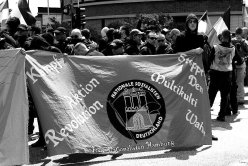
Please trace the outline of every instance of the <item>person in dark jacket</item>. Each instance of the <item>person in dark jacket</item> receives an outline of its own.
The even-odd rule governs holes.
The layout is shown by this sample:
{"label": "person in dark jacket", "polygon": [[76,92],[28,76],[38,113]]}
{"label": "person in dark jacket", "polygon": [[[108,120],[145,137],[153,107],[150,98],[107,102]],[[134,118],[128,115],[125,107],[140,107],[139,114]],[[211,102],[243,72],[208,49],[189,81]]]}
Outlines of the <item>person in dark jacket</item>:
{"label": "person in dark jacket", "polygon": [[[199,35],[197,31],[198,29],[198,19],[195,14],[192,13],[188,15],[186,19],[186,26],[185,31],[180,34],[177,38],[175,43],[174,52],[185,52],[194,49],[199,48],[199,47],[203,49],[201,50],[200,50],[202,53],[205,43],[204,36],[200,34]],[[212,135],[212,140],[218,140],[218,138]]]}
{"label": "person in dark jacket", "polygon": [[204,36],[200,34],[199,35],[197,31],[198,27],[198,20],[195,14],[189,14],[187,18],[186,19],[186,27],[185,31],[180,34],[177,38],[175,43],[174,52],[184,52],[193,49],[199,48],[199,47],[203,48],[204,46]]}
{"label": "person in dark jacket", "polygon": [[132,29],[134,30],[131,30],[130,34],[130,38],[127,42],[125,48],[125,53],[129,55],[139,55],[140,53],[139,45],[140,47],[141,43],[141,39],[143,34],[144,36],[144,33],[137,29]]}
{"label": "person in dark jacket", "polygon": [[146,42],[144,44],[141,48],[140,53],[143,55],[154,55],[156,54],[157,38],[158,37],[156,33],[154,31],[150,31],[147,36]]}

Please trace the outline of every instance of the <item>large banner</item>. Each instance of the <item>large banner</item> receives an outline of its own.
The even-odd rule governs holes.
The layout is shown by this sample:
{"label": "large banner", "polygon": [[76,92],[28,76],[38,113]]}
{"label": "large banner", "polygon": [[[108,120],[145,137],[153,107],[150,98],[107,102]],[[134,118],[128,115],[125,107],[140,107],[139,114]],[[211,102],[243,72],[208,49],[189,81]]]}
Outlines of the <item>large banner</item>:
{"label": "large banner", "polygon": [[185,54],[160,55],[142,56],[90,56],[68,56],[40,51],[38,52],[28,52],[26,56],[26,73],[31,92],[41,121],[41,124],[50,155],[54,155],[68,153],[127,153],[168,149],[178,147],[188,147],[206,145],[211,145],[211,126],[210,107],[201,58],[202,59],[201,55]]}
{"label": "large banner", "polygon": [[0,166],[11,165],[20,165],[29,163],[28,135],[27,129],[28,121],[28,101],[26,88],[25,71],[25,55],[19,48],[14,50],[1,50],[0,53],[0,116]]}

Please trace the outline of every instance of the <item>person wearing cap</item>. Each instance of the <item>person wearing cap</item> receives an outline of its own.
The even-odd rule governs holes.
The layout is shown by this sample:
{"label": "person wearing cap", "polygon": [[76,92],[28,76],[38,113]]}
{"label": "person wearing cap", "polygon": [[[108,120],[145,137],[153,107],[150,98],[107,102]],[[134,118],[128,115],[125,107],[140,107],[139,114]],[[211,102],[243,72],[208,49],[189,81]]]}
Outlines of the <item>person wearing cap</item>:
{"label": "person wearing cap", "polygon": [[140,53],[143,55],[155,55],[156,53],[157,41],[157,37],[158,37],[156,33],[157,32],[151,31],[150,31],[147,36],[147,38],[144,44],[141,48]]}
{"label": "person wearing cap", "polygon": [[54,31],[55,37],[55,38],[57,42],[57,43],[54,45],[62,51],[62,53],[65,53],[65,49],[68,43],[67,39],[66,41],[67,36],[66,33],[66,29],[63,27],[59,27]]}
{"label": "person wearing cap", "polygon": [[124,44],[122,40],[118,39],[114,39],[110,45],[111,45],[112,56],[113,55],[123,55],[124,53]]}
{"label": "person wearing cap", "polygon": [[141,44],[141,39],[144,34],[144,32],[141,32],[141,31],[137,29],[132,29],[134,30],[131,30],[130,34],[130,38],[131,39],[127,40],[127,43],[124,49],[125,49],[125,53],[129,55],[138,55],[140,54],[140,50],[139,48]]}
{"label": "person wearing cap", "polygon": [[17,29],[17,31],[15,35],[16,36],[16,40],[18,43],[18,47],[21,47],[25,49],[26,50],[30,49],[29,48],[29,44],[27,38],[28,40],[29,31],[28,26],[24,24],[20,24]]}

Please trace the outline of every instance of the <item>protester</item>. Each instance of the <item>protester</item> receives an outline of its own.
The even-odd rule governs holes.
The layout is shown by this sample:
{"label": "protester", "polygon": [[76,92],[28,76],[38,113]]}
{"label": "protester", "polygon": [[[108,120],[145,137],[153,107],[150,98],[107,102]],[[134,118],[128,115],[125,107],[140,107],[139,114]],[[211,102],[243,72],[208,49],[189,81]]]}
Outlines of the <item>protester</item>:
{"label": "protester", "polygon": [[156,54],[157,40],[157,35],[154,31],[150,31],[147,36],[147,38],[144,44],[143,45],[142,47],[141,45],[140,53],[143,55],[154,55]]}
{"label": "protester", "polygon": [[173,51],[169,44],[167,44],[164,34],[160,33],[158,35],[157,41],[158,45],[156,49],[156,54],[168,54],[173,53]]}
{"label": "protester", "polygon": [[[195,49],[193,52],[200,53],[202,54],[205,43],[204,36],[200,34],[199,35],[197,31],[198,29],[198,19],[195,14],[192,13],[188,15],[186,19],[185,31],[180,34],[177,38],[175,44],[174,52],[185,52],[190,50]],[[212,140],[218,140],[218,138],[212,135]],[[198,48],[200,48],[201,49],[196,49]]]}
{"label": "protester", "polygon": [[124,42],[123,44],[122,40],[118,39],[115,39],[115,41],[114,39],[110,45],[112,46],[111,52],[112,50],[112,55],[123,55],[124,53]]}
{"label": "protester", "polygon": [[225,121],[226,112],[227,112],[228,101],[228,97],[230,93],[231,82],[232,78],[232,61],[235,55],[235,48],[231,43],[231,34],[229,30],[224,30],[222,33],[221,44],[216,45],[215,44],[213,49],[212,50],[212,54],[214,58],[213,62],[210,68],[210,79],[209,92],[210,104],[212,108],[212,106],[215,98],[218,91],[220,91],[221,98],[220,109],[217,119],[219,121]]}
{"label": "protester", "polygon": [[129,38],[130,32],[130,30],[128,26],[124,26],[124,25],[120,27],[121,37],[121,39],[124,43],[125,46]]}
{"label": "protester", "polygon": [[101,33],[101,37],[102,37],[99,41],[99,43],[98,41],[99,46],[98,50],[101,52],[102,51],[106,48],[108,41],[108,37],[107,39],[106,32],[110,29],[108,27],[104,27],[103,29],[102,27]]}
{"label": "protester", "polygon": [[111,46],[110,45],[113,40],[113,33],[115,29],[114,28],[110,28],[106,33],[107,39],[107,44],[105,48],[103,49],[105,50],[100,51],[106,56],[111,55]]}
{"label": "protester", "polygon": [[241,64],[236,64],[237,79],[236,77],[236,79],[238,87],[237,92],[237,96],[238,104],[242,105],[243,103],[244,105],[244,98],[245,94],[244,87],[244,82],[246,69],[246,65],[245,61],[248,55],[248,46],[245,41],[246,40],[242,38],[242,34],[243,32],[242,28],[238,27],[235,32],[235,36],[236,37],[232,38],[232,42],[236,49],[238,53],[242,58],[243,60]]}
{"label": "protester", "polygon": [[4,33],[2,33],[2,35],[5,39],[7,43],[8,43],[14,47],[16,48],[18,47],[18,43],[15,39],[15,35],[17,31],[18,26],[20,25],[20,21],[19,18],[15,17],[11,17],[7,20],[6,25],[7,31],[4,31]]}
{"label": "protester", "polygon": [[78,43],[74,46],[74,54],[76,55],[91,56],[103,56],[105,55],[100,52],[95,50],[96,49],[91,49],[87,48],[87,47],[84,43],[80,42]]}
{"label": "protester", "polygon": [[130,38],[127,42],[125,48],[125,53],[129,55],[138,55],[140,54],[140,50],[139,48],[141,44],[141,39],[143,34],[144,36],[144,33],[137,29],[132,29],[134,30],[131,30],[130,34]]}
{"label": "protester", "polygon": [[175,43],[174,52],[183,52],[197,48],[203,48],[204,46],[204,39],[203,35],[198,34],[197,30],[198,28],[198,20],[195,14],[189,14],[186,19],[186,30],[178,36]]}
{"label": "protester", "polygon": [[81,32],[82,36],[84,36],[85,40],[84,38],[84,43],[89,49],[93,49],[97,50],[99,46],[98,45],[96,42],[91,39],[91,34],[90,30],[85,28],[85,30],[84,28]]}
{"label": "protester", "polygon": [[54,32],[56,41],[58,42],[54,43],[56,44],[54,45],[62,51],[62,53],[66,53],[65,49],[68,43],[67,39],[66,41],[67,37],[66,30],[64,27],[58,27]]}
{"label": "protester", "polygon": [[170,39],[171,43],[170,41],[171,45],[171,48],[174,49],[176,40],[177,38],[180,34],[180,30],[179,30],[176,28],[175,28],[171,30],[169,34],[170,34],[171,41]]}
{"label": "protester", "polygon": [[[242,30],[243,30],[242,37],[245,41],[248,46],[248,39],[247,41],[248,37],[248,28],[247,27],[243,27]],[[246,86],[248,86],[248,66],[247,68],[248,64],[248,62],[246,59],[245,63],[246,61],[246,74],[244,82],[245,87]]]}
{"label": "protester", "polygon": [[28,39],[29,32],[28,30],[28,26],[24,24],[20,24],[17,29],[17,32],[15,33],[17,44],[17,46],[26,49],[24,50],[28,50],[29,48],[29,44],[27,39]]}

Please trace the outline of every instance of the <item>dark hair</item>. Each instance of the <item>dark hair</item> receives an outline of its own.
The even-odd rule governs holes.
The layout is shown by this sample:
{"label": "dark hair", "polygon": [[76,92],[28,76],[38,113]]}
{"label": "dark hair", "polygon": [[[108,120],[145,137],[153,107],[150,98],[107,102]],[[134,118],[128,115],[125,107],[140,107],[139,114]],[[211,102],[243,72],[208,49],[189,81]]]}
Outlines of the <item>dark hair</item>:
{"label": "dark hair", "polygon": [[113,39],[121,39],[121,32],[117,29],[116,28],[113,32]]}
{"label": "dark hair", "polygon": [[230,31],[226,29],[227,30],[223,30],[221,34],[223,40],[224,39],[225,39],[229,41],[230,43],[231,41],[231,32]]}
{"label": "dark hair", "polygon": [[50,45],[54,45],[54,37],[49,33],[45,33],[40,36],[43,37]]}
{"label": "dark hair", "polygon": [[17,17],[11,17],[7,20],[6,24],[10,27],[13,28],[17,28],[20,24],[20,19]]}
{"label": "dark hair", "polygon": [[114,41],[113,40],[113,36],[114,28],[110,28],[106,33],[107,39],[108,37],[108,42]]}
{"label": "dark hair", "polygon": [[82,30],[81,33],[86,39],[89,39],[91,35],[90,30],[85,28],[85,29]]}
{"label": "dark hair", "polygon": [[124,30],[127,36],[131,35],[130,34],[130,28],[128,26],[124,25],[120,27],[120,30]]}
{"label": "dark hair", "polygon": [[40,28],[36,26],[32,26],[31,28],[32,29],[30,30],[35,32],[35,34],[40,34],[41,33],[41,29]]}
{"label": "dark hair", "polygon": [[242,35],[243,31],[241,27],[237,27],[239,28],[236,28],[235,33],[237,35]]}

